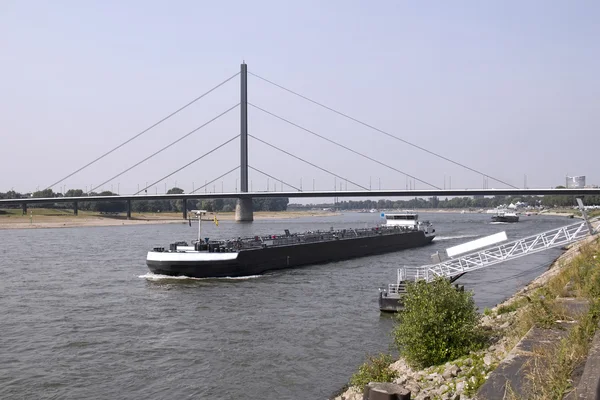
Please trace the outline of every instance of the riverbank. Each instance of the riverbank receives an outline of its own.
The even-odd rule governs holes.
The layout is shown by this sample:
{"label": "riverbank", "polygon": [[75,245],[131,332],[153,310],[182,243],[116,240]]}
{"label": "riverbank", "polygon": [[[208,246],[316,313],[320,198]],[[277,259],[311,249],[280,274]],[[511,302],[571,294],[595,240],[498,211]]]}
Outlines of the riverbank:
{"label": "riverbank", "polygon": [[[30,214],[23,216],[20,210],[13,210],[6,214],[0,214],[0,229],[31,229],[85,227],[142,225],[157,224],[185,224],[189,222],[183,219],[181,213],[132,213],[131,220],[122,214],[112,215],[81,211],[76,217],[71,211],[47,209],[30,209]],[[269,212],[262,211],[253,213],[255,220],[292,219],[306,217],[317,217],[339,215],[338,213],[323,211],[289,211]],[[232,211],[228,213],[207,213],[203,219],[213,221],[215,216],[220,221],[232,221],[236,217]]]}
{"label": "riverbank", "polygon": [[[579,211],[574,209],[552,209],[548,210],[519,210],[516,212],[522,216],[534,217],[538,215],[557,216],[568,218],[572,216],[581,218]],[[417,208],[411,210],[420,213],[434,213],[457,214],[489,214],[488,211],[494,209],[485,209],[453,208]],[[395,212],[398,210],[381,210],[374,214],[378,215],[381,212]],[[600,215],[600,212],[591,211],[587,214],[592,216],[596,215]],[[359,210],[341,210],[344,212],[351,212],[362,213]]]}
{"label": "riverbank", "polygon": [[[531,398],[540,399],[555,398],[540,387],[548,387],[561,397],[576,387],[586,360],[589,343],[595,327],[594,311],[583,315],[567,311],[565,304],[589,304],[590,292],[600,291],[597,269],[600,265],[600,238],[593,236],[571,245],[546,271],[508,299],[494,308],[485,310],[479,326],[486,331],[491,339],[486,349],[475,351],[457,360],[420,370],[414,370],[401,358],[387,367],[395,376],[393,382],[411,391],[412,399],[457,399],[466,400],[474,398]],[[361,388],[351,387],[334,400],[359,400],[363,398]],[[478,391],[489,379],[490,383],[486,388],[493,396],[478,397]],[[517,371],[507,384],[506,372],[511,367]],[[535,349],[527,352],[521,351],[525,345]],[[533,385],[535,393],[532,398],[528,392]],[[519,357],[523,358],[526,352],[529,359],[524,363]],[[494,375],[498,365],[502,371]],[[537,331],[532,333],[533,328],[541,330],[542,334]],[[568,328],[560,327],[561,323],[566,324]],[[500,384],[492,383],[493,378]],[[522,392],[516,394],[513,390]],[[520,363],[517,368],[513,365]]]}

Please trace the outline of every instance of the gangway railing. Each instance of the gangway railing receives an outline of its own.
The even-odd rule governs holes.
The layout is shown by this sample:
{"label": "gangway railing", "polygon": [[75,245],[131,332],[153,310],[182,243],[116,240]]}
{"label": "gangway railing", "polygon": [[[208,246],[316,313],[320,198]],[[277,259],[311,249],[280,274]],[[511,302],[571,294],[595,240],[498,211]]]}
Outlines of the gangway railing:
{"label": "gangway railing", "polygon": [[462,256],[446,260],[435,264],[418,267],[403,267],[398,270],[398,284],[403,281],[422,279],[429,282],[439,276],[451,279],[466,273],[474,271],[507,261],[553,248],[560,247],[580,240],[590,235],[598,232],[599,227],[592,231],[589,221],[584,221],[548,231],[507,243]]}

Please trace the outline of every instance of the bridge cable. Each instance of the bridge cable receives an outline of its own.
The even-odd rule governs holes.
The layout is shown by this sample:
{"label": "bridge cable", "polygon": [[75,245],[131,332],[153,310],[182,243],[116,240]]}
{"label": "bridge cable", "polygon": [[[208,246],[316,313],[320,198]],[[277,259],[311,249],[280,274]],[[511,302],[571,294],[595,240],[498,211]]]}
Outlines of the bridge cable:
{"label": "bridge cable", "polygon": [[203,188],[216,181],[219,179],[220,179],[234,171],[240,168],[240,166],[237,166],[232,169],[216,178],[208,182],[191,192],[189,193],[192,194]]}
{"label": "bridge cable", "polygon": [[345,149],[360,156],[370,160],[395,171],[432,187],[436,189],[440,190],[442,189],[432,184],[422,180],[416,177],[398,169],[350,148],[344,145],[334,141],[317,133],[288,120],[253,104],[249,102],[247,104],[261,111],[296,127],[320,138]]}
{"label": "bridge cable", "polygon": [[250,134],[247,135],[254,139],[286,154],[301,161],[330,174],[336,177],[351,183],[356,186],[366,190],[370,190],[369,189],[361,185],[343,177],[336,174],[328,170],[306,160],[278,147]]}
{"label": "bridge cable", "polygon": [[289,186],[299,191],[300,192],[302,192],[302,190],[286,182],[281,180],[262,171],[249,165],[248,166],[248,167],[255,171],[256,171],[266,176]]}
{"label": "bridge cable", "polygon": [[214,148],[197,158],[183,166],[179,168],[149,185],[133,194],[136,195],[154,185],[164,180],[178,172],[184,169],[203,158],[231,142],[239,137],[241,135],[237,135],[226,141]]}
{"label": "bridge cable", "polygon": [[88,167],[112,153],[142,135],[149,131],[163,122],[167,120],[185,109],[204,97],[239,75],[240,73],[238,72],[220,83],[209,90],[160,120],[144,130],[100,156],[92,161],[49,186],[45,189],[49,189]]}
{"label": "bridge cable", "polygon": [[179,142],[197,131],[208,125],[219,118],[226,114],[235,108],[240,104],[238,103],[225,111],[196,128],[174,141],[140,161],[131,166],[114,176],[93,188],[91,188],[88,194],[99,187],[100,187],[118,177],[131,170],[146,161],[155,156]]}
{"label": "bridge cable", "polygon": [[249,74],[268,83],[288,92],[310,102],[337,114],[371,129],[423,151],[449,162],[471,171],[489,178],[512,188],[518,189],[517,187],[502,180],[493,177],[485,173],[448,158],[439,154],[424,148],[399,137],[384,131],[371,125],[332,108],[305,96],[290,89],[284,87],[274,82],[248,71]]}

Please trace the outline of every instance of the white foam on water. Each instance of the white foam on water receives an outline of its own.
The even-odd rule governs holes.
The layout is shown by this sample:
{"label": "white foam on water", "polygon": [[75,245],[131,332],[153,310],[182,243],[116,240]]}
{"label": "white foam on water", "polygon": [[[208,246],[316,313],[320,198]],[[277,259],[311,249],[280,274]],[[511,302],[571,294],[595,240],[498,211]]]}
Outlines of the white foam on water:
{"label": "white foam on water", "polygon": [[235,280],[246,280],[260,278],[264,276],[265,275],[249,275],[251,276],[233,277],[215,278],[202,278],[205,279],[216,279]]}
{"label": "white foam on water", "polygon": [[479,235],[458,235],[456,236],[437,236],[433,239],[434,241],[447,240],[451,240],[460,239],[477,237]]}
{"label": "white foam on water", "polygon": [[199,278],[184,276],[173,276],[167,275],[155,274],[151,272],[146,273],[148,274],[141,275],[137,277],[151,281],[172,280],[201,280],[199,281],[206,280],[247,280],[252,279],[259,278],[263,275],[256,275],[237,277],[223,277],[215,278],[217,277],[209,278]]}
{"label": "white foam on water", "polygon": [[508,222],[502,222],[498,221],[496,222],[490,222],[490,224],[495,224],[493,225],[500,224],[508,224]]}

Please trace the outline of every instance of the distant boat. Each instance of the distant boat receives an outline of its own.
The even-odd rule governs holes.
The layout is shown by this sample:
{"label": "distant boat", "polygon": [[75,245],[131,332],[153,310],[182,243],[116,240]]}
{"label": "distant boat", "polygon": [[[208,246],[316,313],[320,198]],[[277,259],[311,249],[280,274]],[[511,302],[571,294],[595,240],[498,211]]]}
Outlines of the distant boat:
{"label": "distant boat", "polygon": [[492,221],[495,222],[504,222],[511,223],[518,222],[519,220],[519,216],[513,211],[511,211],[507,209],[496,209],[496,213],[492,216]]}
{"label": "distant boat", "polygon": [[378,211],[376,209],[372,209],[368,211],[371,213],[375,213]]}

